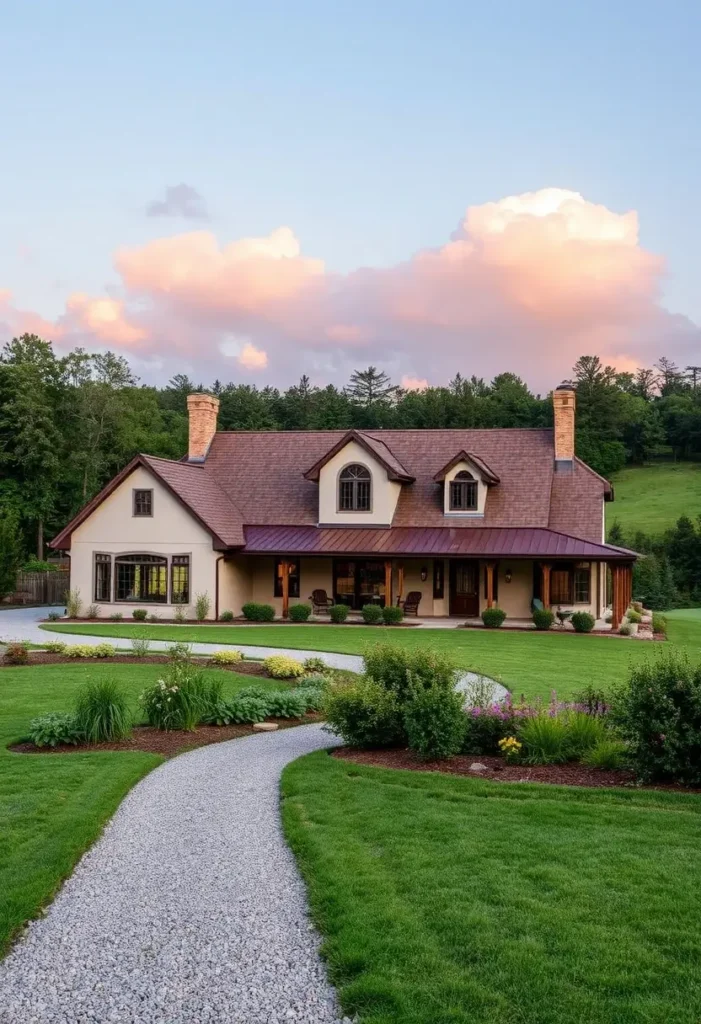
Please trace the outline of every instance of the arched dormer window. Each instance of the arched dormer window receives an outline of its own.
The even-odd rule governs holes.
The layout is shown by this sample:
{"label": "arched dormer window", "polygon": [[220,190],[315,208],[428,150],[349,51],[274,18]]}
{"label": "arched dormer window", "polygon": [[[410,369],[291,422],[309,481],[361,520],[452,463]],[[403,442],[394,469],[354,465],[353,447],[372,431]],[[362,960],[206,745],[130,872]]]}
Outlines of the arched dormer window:
{"label": "arched dormer window", "polygon": [[457,473],[455,477],[449,482],[449,511],[476,511],[478,506],[478,491],[477,482],[468,471],[463,470]]}
{"label": "arched dormer window", "polygon": [[338,507],[339,511],[371,512],[372,482],[371,473],[365,466],[358,464],[351,464],[343,469],[339,477]]}

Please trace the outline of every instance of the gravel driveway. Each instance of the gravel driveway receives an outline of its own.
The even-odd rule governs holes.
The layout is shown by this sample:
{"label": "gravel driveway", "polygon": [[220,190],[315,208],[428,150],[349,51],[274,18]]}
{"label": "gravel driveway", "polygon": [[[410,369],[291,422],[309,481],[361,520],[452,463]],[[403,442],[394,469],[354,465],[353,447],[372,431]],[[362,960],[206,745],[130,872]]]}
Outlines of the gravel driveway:
{"label": "gravel driveway", "polygon": [[34,923],[0,967],[0,1021],[4,1024],[126,1024],[201,1024],[217,1022],[336,1024],[342,1018],[318,953],[319,939],[307,916],[304,887],[282,835],[279,814],[279,779],[285,765],[299,756],[338,743],[315,724],[208,746],[172,759],[154,771],[131,791],[96,845],[86,854],[44,918]]}

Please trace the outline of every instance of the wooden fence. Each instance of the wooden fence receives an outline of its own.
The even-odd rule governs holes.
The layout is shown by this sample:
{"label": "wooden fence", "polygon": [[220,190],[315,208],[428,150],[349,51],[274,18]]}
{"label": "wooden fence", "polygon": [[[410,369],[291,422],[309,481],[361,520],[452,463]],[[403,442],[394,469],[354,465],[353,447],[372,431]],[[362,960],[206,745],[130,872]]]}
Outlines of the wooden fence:
{"label": "wooden fence", "polygon": [[9,603],[18,604],[59,604],[64,602],[66,593],[69,588],[69,572],[65,570],[42,572],[19,572],[17,578],[16,591],[9,596]]}

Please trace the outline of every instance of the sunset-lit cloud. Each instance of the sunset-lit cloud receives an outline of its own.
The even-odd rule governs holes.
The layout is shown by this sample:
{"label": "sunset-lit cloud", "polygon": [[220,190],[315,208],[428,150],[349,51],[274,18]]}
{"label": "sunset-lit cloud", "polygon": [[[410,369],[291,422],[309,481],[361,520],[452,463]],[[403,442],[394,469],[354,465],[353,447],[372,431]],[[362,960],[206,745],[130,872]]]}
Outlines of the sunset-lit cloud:
{"label": "sunset-lit cloud", "polygon": [[427,389],[429,385],[426,378],[418,378],[408,375],[403,375],[400,382],[400,386],[407,391],[422,391]]}
{"label": "sunset-lit cloud", "polygon": [[[350,369],[370,363],[384,367],[408,390],[446,381],[457,372],[489,377],[506,369],[517,373],[541,391],[558,382],[582,353],[596,353],[624,369],[651,364],[662,354],[687,363],[701,340],[700,329],[685,318],[668,312],[659,301],[665,261],[641,246],[636,212],[619,214],[567,190],[550,188],[468,208],[452,236],[440,248],[421,250],[393,267],[359,269],[343,275],[326,269],[322,260],[305,255],[292,228],[283,225],[265,236],[221,243],[211,231],[195,231],[119,248],[114,257],[120,284],[103,297],[72,295],[53,329],[40,332],[66,344],[112,346],[140,359],[158,362],[169,371],[186,370],[202,377],[234,379],[243,371],[257,371],[276,383],[290,382],[306,371],[316,380],[345,379]],[[0,323],[15,324],[19,317],[7,299],[0,307]]]}

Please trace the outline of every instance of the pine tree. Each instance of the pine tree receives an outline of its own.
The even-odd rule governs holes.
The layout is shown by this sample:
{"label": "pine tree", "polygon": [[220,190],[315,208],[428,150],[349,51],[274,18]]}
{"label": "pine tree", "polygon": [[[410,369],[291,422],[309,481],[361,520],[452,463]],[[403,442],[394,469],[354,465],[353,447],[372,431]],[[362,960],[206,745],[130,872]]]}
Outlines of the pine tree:
{"label": "pine tree", "polygon": [[353,372],[349,384],[345,389],[346,393],[354,402],[362,407],[366,408],[378,403],[388,402],[395,398],[399,389],[396,385],[392,385],[389,376],[383,371],[378,370],[375,366],[369,366],[366,370]]}

